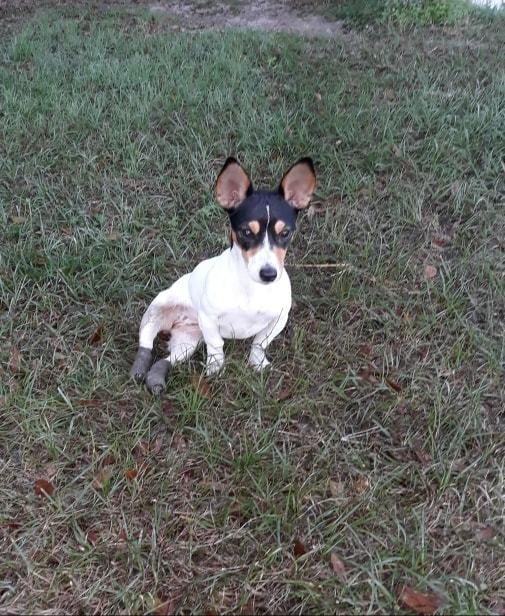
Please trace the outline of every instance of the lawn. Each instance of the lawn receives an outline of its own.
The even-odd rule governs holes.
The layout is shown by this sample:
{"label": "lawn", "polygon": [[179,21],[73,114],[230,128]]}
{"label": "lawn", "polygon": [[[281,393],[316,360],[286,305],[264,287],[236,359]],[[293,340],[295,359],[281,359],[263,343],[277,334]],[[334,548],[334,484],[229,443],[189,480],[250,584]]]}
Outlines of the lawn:
{"label": "lawn", "polygon": [[[420,591],[429,608],[452,613],[502,613],[505,608],[505,402],[503,374],[505,355],[505,19],[480,19],[460,26],[398,30],[384,26],[349,31],[331,39],[306,38],[286,33],[186,31],[169,18],[152,17],[142,9],[45,9],[16,26],[0,41],[0,462],[0,613],[322,613],[389,613],[408,610],[404,588]],[[247,344],[228,343],[225,373],[202,382],[204,351],[169,374],[166,393],[158,400],[127,378],[141,316],[154,295],[201,260],[227,248],[227,217],[213,200],[212,184],[226,156],[237,156],[258,186],[276,186],[284,170],[301,155],[314,156],[319,186],[311,209],[303,215],[287,260],[295,301],[287,329],[270,347],[271,371],[258,376],[245,366]]]}

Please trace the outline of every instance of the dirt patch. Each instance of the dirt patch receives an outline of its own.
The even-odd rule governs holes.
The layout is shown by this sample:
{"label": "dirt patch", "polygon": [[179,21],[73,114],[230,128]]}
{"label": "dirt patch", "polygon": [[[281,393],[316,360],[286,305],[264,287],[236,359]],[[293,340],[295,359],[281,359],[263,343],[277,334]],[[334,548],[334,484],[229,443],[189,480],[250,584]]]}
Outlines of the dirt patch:
{"label": "dirt patch", "polygon": [[211,29],[232,28],[290,32],[310,36],[326,37],[330,38],[344,35],[343,22],[326,20],[322,15],[300,15],[291,7],[285,3],[273,2],[269,0],[264,0],[253,4],[228,4],[224,3],[202,4],[187,2],[158,2],[149,6],[150,12],[156,15],[166,15],[178,17],[181,21],[181,25],[201,29]]}

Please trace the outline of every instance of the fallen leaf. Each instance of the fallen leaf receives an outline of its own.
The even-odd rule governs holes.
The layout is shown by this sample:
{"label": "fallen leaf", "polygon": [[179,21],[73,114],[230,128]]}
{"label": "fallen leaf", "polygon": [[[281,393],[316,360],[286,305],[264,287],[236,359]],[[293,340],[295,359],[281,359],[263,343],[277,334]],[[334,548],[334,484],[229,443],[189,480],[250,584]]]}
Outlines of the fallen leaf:
{"label": "fallen leaf", "polygon": [[90,339],[90,344],[95,344],[99,343],[102,339],[103,327],[103,325],[99,325],[95,330],[91,336]]}
{"label": "fallen leaf", "polygon": [[138,471],[135,469],[127,469],[124,474],[125,474],[126,479],[131,481],[135,479],[138,475]]}
{"label": "fallen leaf", "polygon": [[88,544],[93,545],[93,546],[97,544],[99,540],[99,533],[95,530],[91,529],[86,532],[86,536],[85,537]]}
{"label": "fallen leaf", "polygon": [[278,401],[282,401],[287,399],[292,396],[292,391],[290,387],[285,387],[283,388],[277,392],[276,399]]}
{"label": "fallen leaf", "polygon": [[335,498],[337,498],[342,496],[344,491],[344,487],[342,483],[330,479],[329,482],[329,487],[331,495]]}
{"label": "fallen leaf", "polygon": [[163,438],[162,436],[158,436],[154,440],[151,445],[151,448],[152,452],[156,454],[160,452],[163,446]]}
{"label": "fallen leaf", "polygon": [[360,494],[367,490],[370,484],[369,479],[363,475],[358,477],[355,483],[355,489],[358,494]]}
{"label": "fallen leaf", "polygon": [[332,552],[330,558],[331,565],[332,569],[337,576],[341,581],[344,581],[346,576],[346,569],[344,564],[342,560],[337,556],[335,552]]}
{"label": "fallen leaf", "polygon": [[170,598],[166,599],[162,598],[155,598],[152,613],[158,616],[169,616],[175,613],[176,607],[176,603],[174,598]]}
{"label": "fallen leaf", "polygon": [[435,266],[429,265],[425,265],[424,270],[424,279],[427,280],[433,280],[437,275],[437,269]]}
{"label": "fallen leaf", "polygon": [[84,407],[99,407],[102,405],[102,401],[98,400],[88,399],[81,399],[79,400],[78,401],[78,405]]}
{"label": "fallen leaf", "polygon": [[416,442],[415,442],[412,450],[417,460],[420,462],[422,466],[425,466],[429,464],[431,460],[429,456],[424,452],[420,445]]}
{"label": "fallen leaf", "polygon": [[476,537],[478,540],[483,542],[491,540],[495,535],[496,533],[496,529],[489,525],[487,525],[482,528],[476,533]]}
{"label": "fallen leaf", "polygon": [[118,239],[119,238],[119,234],[116,232],[111,232],[106,236],[109,241],[114,241]]}
{"label": "fallen leaf", "polygon": [[161,409],[162,413],[166,415],[172,415],[174,410],[174,408],[173,404],[171,400],[165,400],[162,402]]}
{"label": "fallen leaf", "polygon": [[431,239],[431,242],[433,246],[440,248],[444,247],[445,243],[444,238],[438,235],[433,235]]}
{"label": "fallen leaf", "polygon": [[207,381],[197,373],[193,373],[191,379],[192,384],[193,388],[202,398],[209,399],[210,397],[210,387]]}
{"label": "fallen leaf", "polygon": [[293,552],[295,556],[295,557],[299,557],[307,553],[307,549],[305,545],[297,538],[295,538],[293,544]]}
{"label": "fallen leaf", "polygon": [[102,462],[102,466],[108,466],[114,464],[115,461],[113,455],[111,454],[107,454],[104,458]]}
{"label": "fallen leaf", "polygon": [[372,353],[372,349],[371,348],[368,344],[364,343],[365,344],[361,344],[358,348],[358,352],[361,356],[366,357],[370,357]]}
{"label": "fallen leaf", "polygon": [[144,457],[149,454],[150,449],[150,445],[147,441],[141,440],[135,445],[133,453],[136,458]]}
{"label": "fallen leaf", "polygon": [[374,385],[378,383],[378,380],[375,376],[369,367],[362,367],[358,372],[358,377],[364,381]]}
{"label": "fallen leaf", "polygon": [[39,496],[45,496],[47,497],[52,495],[54,491],[54,487],[52,483],[44,479],[37,479],[34,484],[34,489],[35,493]]}
{"label": "fallen leaf", "polygon": [[11,374],[15,374],[19,371],[20,358],[20,354],[19,350],[15,347],[11,347],[9,356],[8,367]]}
{"label": "fallen leaf", "polygon": [[172,438],[172,449],[176,451],[182,451],[186,449],[187,448],[187,444],[182,434],[178,433],[174,433],[173,437]]}
{"label": "fallen leaf", "polygon": [[92,485],[95,489],[102,490],[103,490],[104,486],[108,479],[108,474],[105,470],[100,470],[94,477],[92,481]]}
{"label": "fallen leaf", "polygon": [[402,391],[402,387],[399,384],[392,380],[387,377],[386,376],[385,381],[389,386],[392,389],[396,392],[398,393]]}
{"label": "fallen leaf", "polygon": [[408,586],[404,586],[401,591],[399,597],[400,602],[418,614],[429,615],[433,614],[443,603],[442,597],[432,592],[420,592]]}
{"label": "fallen leaf", "polygon": [[11,215],[11,222],[16,225],[20,225],[24,223],[26,221],[26,217],[21,216],[17,216],[13,215],[12,217]]}
{"label": "fallen leaf", "polygon": [[316,91],[315,96],[316,100],[320,101],[322,100],[322,96],[321,93],[317,92]]}
{"label": "fallen leaf", "polygon": [[126,531],[122,528],[121,528],[118,534],[117,539],[117,543],[120,544],[126,543],[127,539],[127,536]]}

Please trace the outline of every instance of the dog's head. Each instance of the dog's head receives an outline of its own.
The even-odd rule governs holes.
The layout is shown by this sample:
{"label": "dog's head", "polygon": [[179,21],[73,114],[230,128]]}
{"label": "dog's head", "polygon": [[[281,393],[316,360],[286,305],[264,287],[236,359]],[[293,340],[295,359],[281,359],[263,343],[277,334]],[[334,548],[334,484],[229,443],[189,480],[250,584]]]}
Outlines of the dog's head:
{"label": "dog's head", "polygon": [[286,251],[295,229],[298,212],[308,206],[316,184],[316,180],[313,163],[310,158],[302,158],[284,174],[277,191],[255,191],[247,174],[234,158],[228,158],[217,179],[215,186],[215,195],[218,202],[228,212],[232,229],[231,234],[232,242],[239,247],[249,274],[254,281],[267,284],[277,279],[282,272]]}

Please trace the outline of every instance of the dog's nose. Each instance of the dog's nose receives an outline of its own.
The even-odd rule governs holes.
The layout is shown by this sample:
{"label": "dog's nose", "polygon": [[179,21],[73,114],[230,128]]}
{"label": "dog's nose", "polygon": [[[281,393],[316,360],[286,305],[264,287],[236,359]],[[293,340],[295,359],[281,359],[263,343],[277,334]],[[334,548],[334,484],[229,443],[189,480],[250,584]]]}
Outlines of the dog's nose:
{"label": "dog's nose", "polygon": [[262,267],[259,272],[259,275],[262,281],[267,282],[271,282],[275,280],[277,276],[277,270],[273,267],[269,265],[265,265],[267,266]]}

